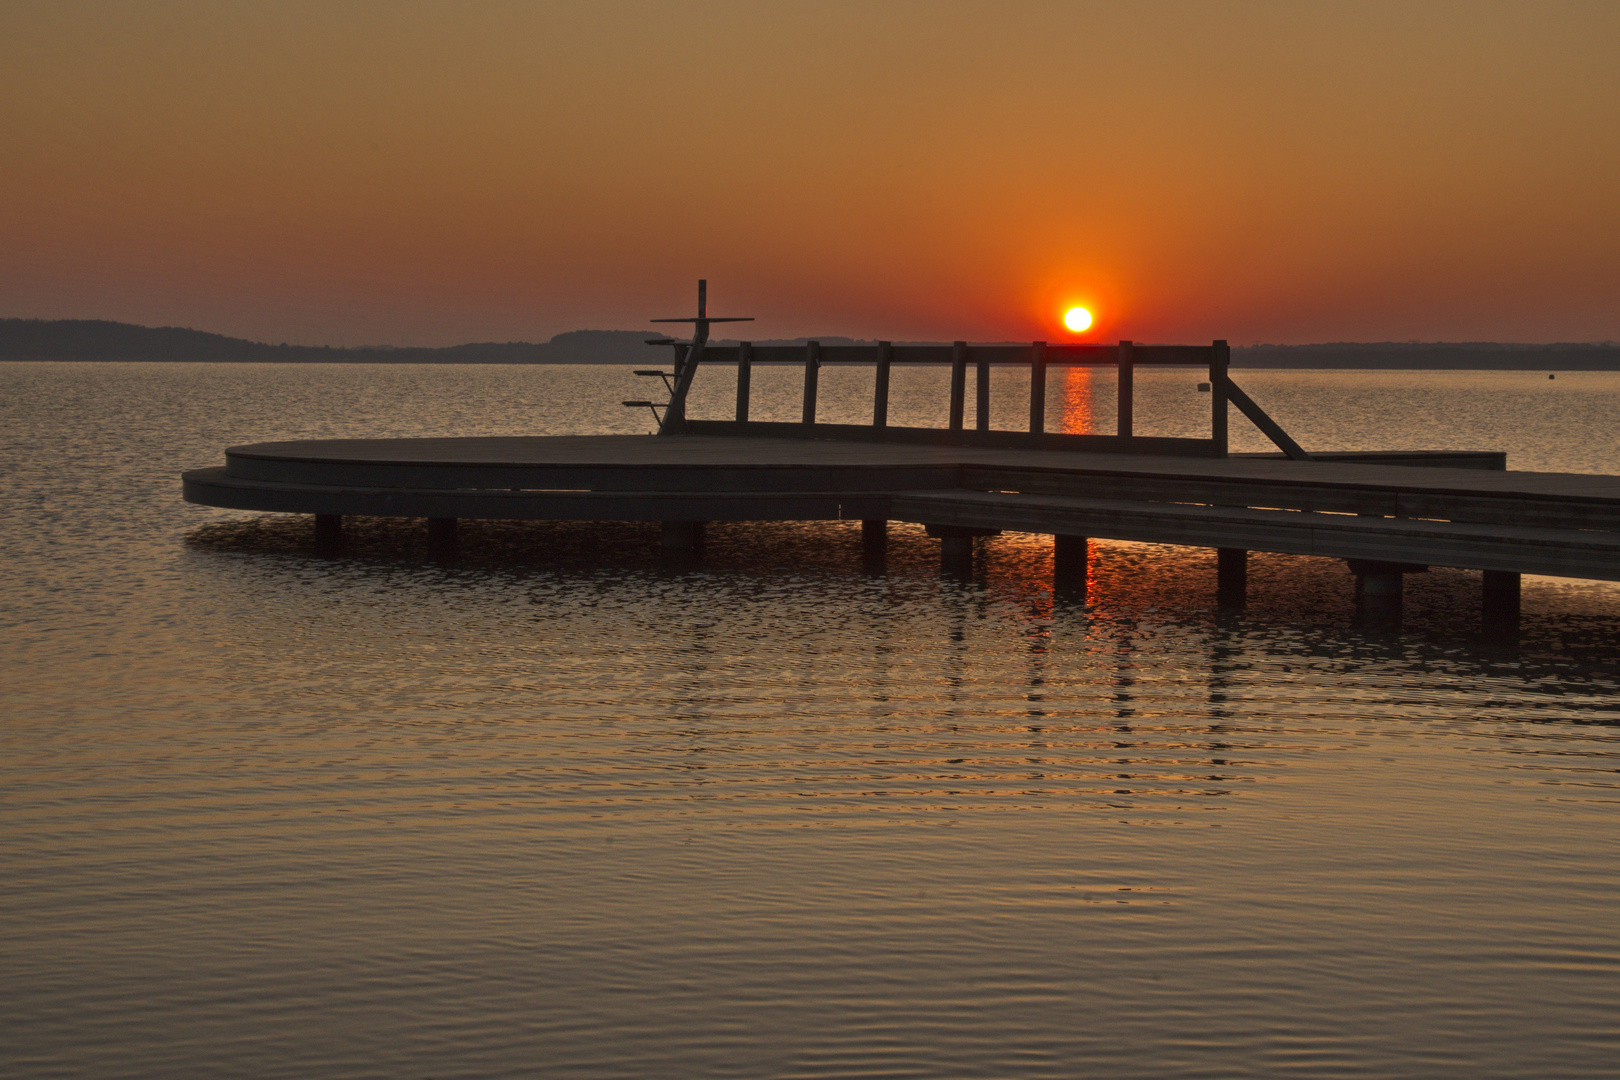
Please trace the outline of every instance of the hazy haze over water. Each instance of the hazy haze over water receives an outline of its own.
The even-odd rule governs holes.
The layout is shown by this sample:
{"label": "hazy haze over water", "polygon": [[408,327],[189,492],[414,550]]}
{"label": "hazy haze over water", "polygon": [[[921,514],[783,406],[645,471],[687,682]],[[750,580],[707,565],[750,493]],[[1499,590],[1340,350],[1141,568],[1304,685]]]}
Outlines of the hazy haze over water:
{"label": "hazy haze over water", "polygon": [[[1620,1055],[1620,587],[1530,578],[1520,649],[1477,640],[1478,575],[1441,569],[1411,578],[1405,632],[1366,636],[1350,627],[1351,579],[1340,562],[1255,555],[1248,613],[1216,617],[1212,551],[1098,542],[1089,605],[1053,602],[1047,542],[1014,534],[988,541],[973,581],[941,579],[935,542],[896,524],[886,574],[863,574],[854,523],[716,525],[698,567],[661,562],[654,525],[467,523],[457,560],[430,559],[422,522],[359,521],[345,556],[317,556],[308,519],[212,510],[180,502],[179,471],[218,463],[224,445],[271,438],[644,431],[648,416],[618,406],[649,387],[606,367],[0,364],[6,558],[0,661],[0,1064],[8,1075],[78,1077],[775,1077],[1610,1076]],[[1619,472],[1620,375],[1606,373],[1238,371],[1237,379],[1309,449],[1508,449],[1513,468]],[[1143,434],[1196,434],[1208,405],[1191,371],[1140,371],[1136,420]],[[1113,425],[1107,376],[1053,373],[1051,426]],[[897,369],[893,422],[935,422],[943,413],[942,372]],[[863,419],[870,368],[823,371],[824,419]],[[756,418],[796,418],[796,369],[755,370]],[[724,415],[730,377],[704,372],[694,413]],[[994,417],[1020,417],[1019,378],[997,376]],[[1267,447],[1235,418],[1240,450]]]}

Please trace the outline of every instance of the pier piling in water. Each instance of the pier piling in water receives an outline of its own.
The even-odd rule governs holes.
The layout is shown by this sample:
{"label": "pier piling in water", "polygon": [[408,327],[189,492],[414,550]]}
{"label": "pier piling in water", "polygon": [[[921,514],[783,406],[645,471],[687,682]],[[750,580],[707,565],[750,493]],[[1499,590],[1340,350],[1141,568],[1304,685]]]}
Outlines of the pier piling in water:
{"label": "pier piling in water", "polygon": [[884,519],[866,519],[861,522],[862,547],[864,555],[868,558],[883,558],[887,548],[887,533],[888,521]]}
{"label": "pier piling in water", "polygon": [[1087,596],[1089,571],[1089,537],[1074,535],[1054,535],[1053,540],[1053,584],[1054,594],[1083,599]]}
{"label": "pier piling in water", "polygon": [[1246,606],[1248,550],[1239,548],[1217,548],[1217,607],[1237,610]]}
{"label": "pier piling in water", "polygon": [[1357,620],[1365,625],[1383,627],[1398,626],[1401,620],[1404,594],[1404,576],[1409,573],[1427,572],[1428,567],[1414,564],[1358,559],[1348,559],[1347,564],[1356,578],[1355,599]]}
{"label": "pier piling in water", "polygon": [[885,519],[864,519],[861,523],[861,554],[862,572],[869,576],[880,576],[886,571],[888,534],[887,529],[889,522]]}
{"label": "pier piling in water", "polygon": [[1482,628],[1487,632],[1516,632],[1521,622],[1521,575],[1517,573],[1487,570],[1483,572],[1482,599]]}
{"label": "pier piling in water", "polygon": [[925,525],[926,535],[941,540],[941,552],[942,568],[949,572],[958,572],[970,569],[974,554],[974,541],[979,537],[999,535],[1000,530],[966,526],[940,525]]}
{"label": "pier piling in water", "polygon": [[450,554],[456,549],[458,530],[458,519],[451,517],[428,518],[428,538],[430,550],[437,554]]}
{"label": "pier piling in water", "polygon": [[706,531],[706,523],[701,521],[663,521],[661,529],[661,546],[665,551],[696,552],[701,551]]}

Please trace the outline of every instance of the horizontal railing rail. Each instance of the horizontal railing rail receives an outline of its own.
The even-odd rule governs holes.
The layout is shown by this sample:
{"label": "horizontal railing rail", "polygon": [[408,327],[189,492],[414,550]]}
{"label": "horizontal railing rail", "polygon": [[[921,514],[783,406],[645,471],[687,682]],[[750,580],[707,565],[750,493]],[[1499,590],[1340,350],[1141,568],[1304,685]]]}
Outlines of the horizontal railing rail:
{"label": "horizontal railing rail", "polygon": [[[740,353],[747,351],[752,363],[795,364],[804,362],[808,345],[757,345],[742,343],[738,345],[705,345],[705,363],[738,363]],[[1136,364],[1191,366],[1207,366],[1213,346],[1132,345],[1133,357]],[[1116,345],[1046,345],[1047,366],[1115,366],[1119,361],[1119,351]],[[1032,345],[965,345],[967,362],[1028,366],[1032,361]],[[956,347],[944,345],[888,345],[889,361],[893,364],[951,364],[955,359]],[[884,345],[827,345],[818,343],[821,364],[873,365],[879,361]]]}
{"label": "horizontal railing rail", "polygon": [[869,441],[917,445],[958,446],[1004,449],[1086,450],[1095,452],[1134,453],[1205,457],[1218,457],[1211,440],[1185,437],[1125,436],[1097,434],[1027,432],[1012,430],[973,430],[951,431],[947,429],[817,423],[810,425],[790,422],[687,420],[690,434]]}

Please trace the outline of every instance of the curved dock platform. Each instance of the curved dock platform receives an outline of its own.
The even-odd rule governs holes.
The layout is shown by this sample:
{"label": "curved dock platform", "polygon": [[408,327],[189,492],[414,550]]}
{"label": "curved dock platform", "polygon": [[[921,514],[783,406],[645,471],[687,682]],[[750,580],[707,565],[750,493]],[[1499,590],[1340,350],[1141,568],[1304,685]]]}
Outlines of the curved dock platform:
{"label": "curved dock platform", "polygon": [[330,515],[621,521],[803,520],[883,517],[894,491],[954,488],[960,472],[959,456],[947,448],[719,437],[565,436],[551,437],[337,440],[253,444],[226,449],[226,467],[187,472],[182,479],[187,501],[228,508]]}
{"label": "curved dock platform", "polygon": [[444,536],[460,518],[665,522],[667,546],[693,546],[707,521],[857,519],[868,522],[868,543],[881,543],[881,522],[899,519],[926,525],[948,557],[970,557],[972,537],[1006,529],[1058,536],[1059,577],[1084,586],[1085,537],[1222,548],[1223,597],[1241,603],[1244,557],[1250,549],[1346,559],[1371,597],[1399,595],[1401,575],[1435,565],[1486,571],[1486,590],[1515,612],[1519,573],[1620,580],[1620,477],[1448,467],[1494,463],[1490,455],[1382,454],[1299,461],[1270,457],[1193,458],[1116,453],[815,439],[694,435],[345,440],[265,443],[229,448],[224,466],[184,474],[185,499],[210,506],[315,515],[329,536],[347,515],[429,518]]}

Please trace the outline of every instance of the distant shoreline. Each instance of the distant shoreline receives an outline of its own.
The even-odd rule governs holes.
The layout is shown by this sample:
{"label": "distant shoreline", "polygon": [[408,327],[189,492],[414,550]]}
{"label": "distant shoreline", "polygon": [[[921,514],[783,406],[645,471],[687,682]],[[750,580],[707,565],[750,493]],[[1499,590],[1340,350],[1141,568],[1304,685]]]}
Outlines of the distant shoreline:
{"label": "distant shoreline", "polygon": [[[644,365],[666,362],[668,353],[645,344],[657,331],[585,330],[559,334],[546,343],[476,343],[444,347],[339,347],[260,343],[179,327],[152,328],[101,320],[43,320],[0,318],[0,361],[287,363],[579,364]],[[1233,367],[1263,369],[1620,371],[1620,342],[1541,344],[1504,343],[1383,343],[1234,346]],[[854,339],[828,336],[817,339],[826,344],[857,344]],[[767,343],[800,344],[805,339]]]}

